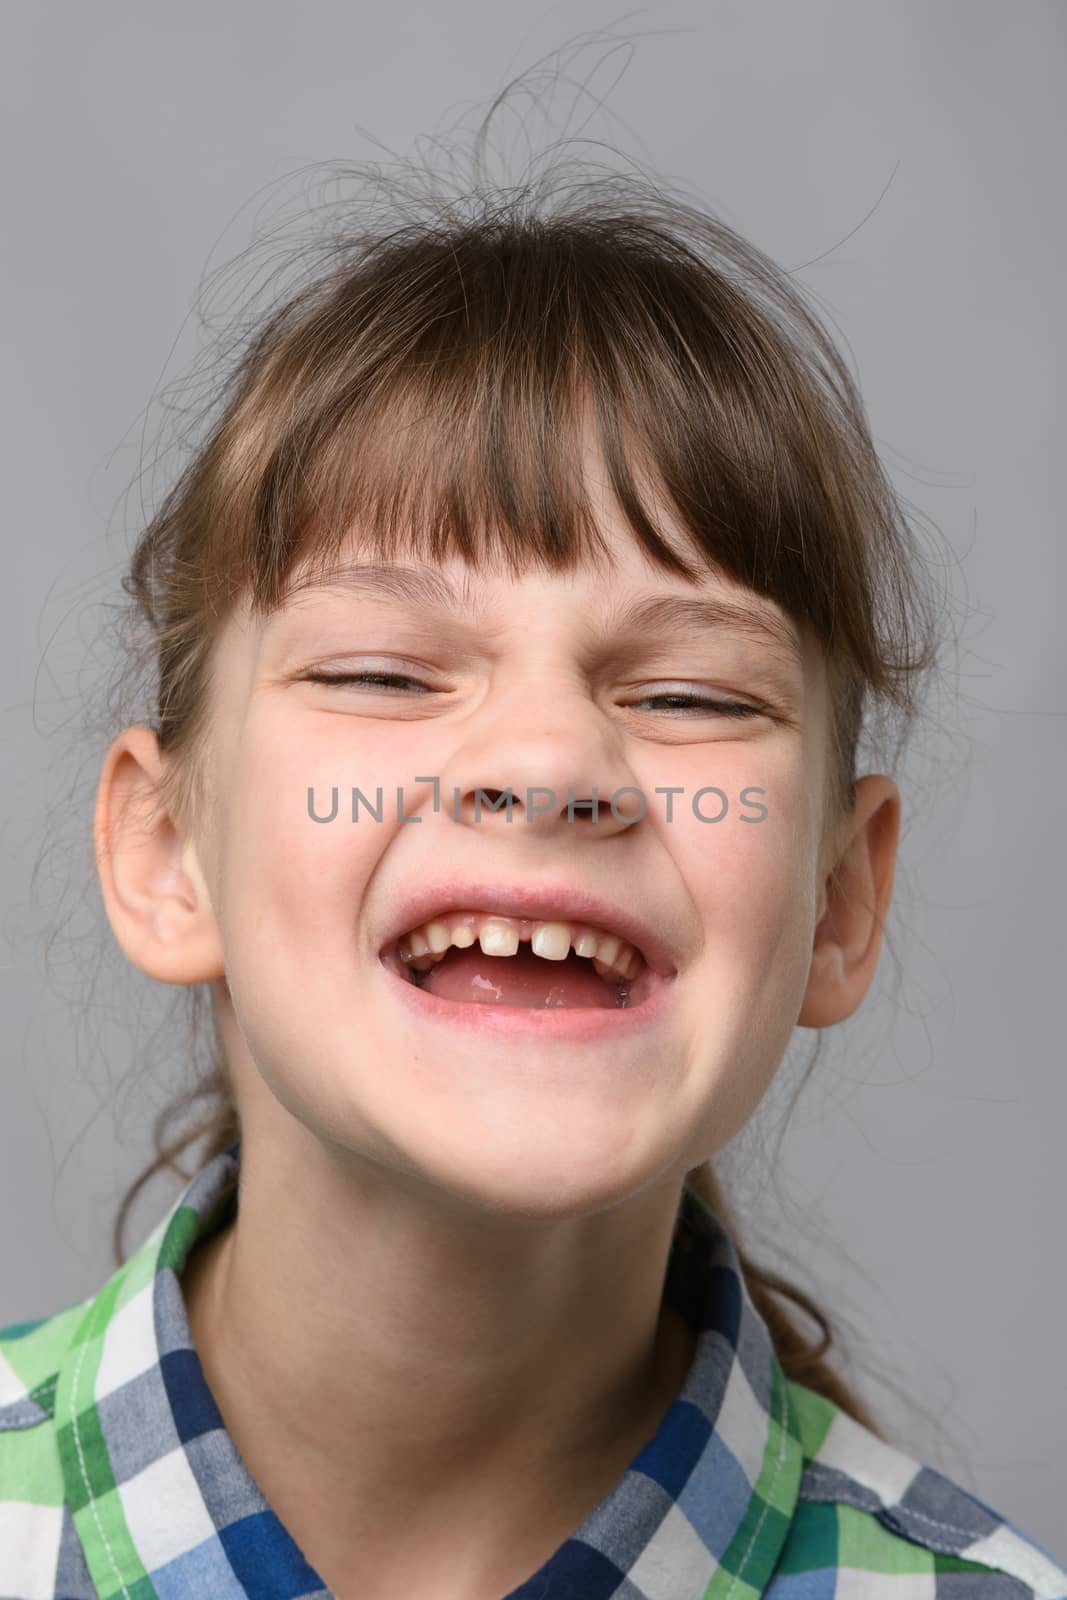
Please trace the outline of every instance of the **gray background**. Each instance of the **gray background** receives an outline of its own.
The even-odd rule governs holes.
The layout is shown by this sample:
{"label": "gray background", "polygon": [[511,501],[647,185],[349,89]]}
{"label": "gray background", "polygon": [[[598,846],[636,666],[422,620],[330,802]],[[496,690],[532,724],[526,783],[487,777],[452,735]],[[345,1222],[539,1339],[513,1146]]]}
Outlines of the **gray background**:
{"label": "gray background", "polygon": [[[787,1067],[755,1124],[731,1148],[754,1240],[845,1320],[865,1367],[884,1370],[931,1415],[914,1415],[869,1375],[859,1382],[895,1435],[1063,1558],[1067,1451],[1062,1137],[1067,1111],[1062,1034],[1064,741],[1063,324],[1064,6],[1056,4],[671,3],[624,14],[605,5],[304,3],[22,3],[3,7],[0,255],[4,490],[3,729],[7,763],[2,840],[4,894],[0,1325],[53,1311],[95,1290],[113,1270],[109,1227],[121,1190],[148,1158],[151,1115],[171,1084],[142,1061],[155,998],[135,973],[92,982],[94,943],[109,937],[83,863],[105,730],[84,726],[81,705],[109,663],[106,623],[142,507],[165,487],[150,401],[201,347],[190,309],[202,273],[249,243],[260,189],[309,162],[380,158],[356,123],[401,153],[587,27],[638,36],[632,60],[595,49],[569,66],[609,108],[567,95],[529,130],[536,147],[570,124],[683,180],[820,296],[852,352],[883,459],[917,515],[939,527],[961,636],[932,730],[902,778],[907,816],[894,927],[902,979],[887,956],[863,1011],[832,1034],[780,1152],[772,1144]],[[53,826],[66,840],[37,870],[37,897],[65,920],[47,972],[31,870]],[[178,1191],[176,1179],[145,1194],[126,1239],[139,1240]]]}

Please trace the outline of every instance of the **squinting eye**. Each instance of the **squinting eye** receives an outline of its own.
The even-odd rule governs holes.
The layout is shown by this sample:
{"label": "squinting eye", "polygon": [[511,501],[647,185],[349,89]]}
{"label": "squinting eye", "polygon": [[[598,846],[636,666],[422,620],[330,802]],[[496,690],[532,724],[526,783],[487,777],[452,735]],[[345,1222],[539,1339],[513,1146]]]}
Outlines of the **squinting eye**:
{"label": "squinting eye", "polygon": [[649,696],[636,704],[647,705],[657,702],[674,702],[674,709],[684,714],[706,715],[717,714],[733,718],[758,717],[764,713],[761,707],[741,702],[729,700],[710,700],[695,696],[668,693],[663,695]]}
{"label": "squinting eye", "polygon": [[[667,693],[662,695],[646,697],[636,705],[667,704],[676,715],[720,715],[737,719],[762,716],[763,707],[732,700],[712,700],[690,695]],[[378,671],[367,671],[359,673],[332,673],[321,671],[313,671],[304,675],[305,681],[337,686],[356,685],[381,688],[403,693],[408,685],[419,694],[434,693],[430,687],[413,678],[400,674]]]}
{"label": "squinting eye", "polygon": [[419,692],[434,692],[425,685],[414,679],[399,674],[369,671],[360,673],[328,673],[320,671],[314,671],[304,675],[305,680],[330,685],[360,684],[379,687],[392,687],[409,684],[414,686]]}

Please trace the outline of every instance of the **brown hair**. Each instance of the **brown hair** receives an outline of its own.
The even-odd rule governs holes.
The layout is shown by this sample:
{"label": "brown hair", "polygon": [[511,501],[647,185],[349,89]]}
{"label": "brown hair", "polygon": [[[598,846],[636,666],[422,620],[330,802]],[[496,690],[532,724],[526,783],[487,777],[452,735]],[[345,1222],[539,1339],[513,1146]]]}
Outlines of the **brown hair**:
{"label": "brown hair", "polygon": [[[481,173],[482,125],[472,181],[448,192],[442,180],[389,183],[376,168],[347,169],[361,181],[364,211],[352,206],[319,251],[302,246],[305,279],[258,320],[229,367],[217,417],[139,538],[124,585],[139,623],[147,625],[158,671],[157,732],[168,761],[161,803],[183,834],[195,833],[209,801],[210,681],[214,644],[229,607],[246,595],[259,615],[283,602],[298,565],[325,571],[357,520],[375,551],[432,560],[451,555],[561,572],[598,554],[598,534],[578,465],[582,419],[592,416],[614,489],[636,538],[662,569],[697,581],[709,564],[775,602],[818,636],[829,671],[832,751],[829,816],[851,807],[860,739],[880,717],[882,731],[896,728],[895,762],[919,708],[919,686],[938,655],[933,612],[913,534],[878,460],[854,380],[805,294],[759,250],[678,190],[637,172],[578,172],[561,160],[520,186],[496,189]],[[830,1365],[831,1323],[804,1291],[749,1259],[710,1161],[687,1176],[728,1228],[787,1377],[818,1391],[875,1432],[868,1409]],[[204,1076],[165,1104],[155,1123],[156,1158],[126,1193],[113,1230],[117,1262],[129,1207],[144,1184],[164,1167],[189,1178],[174,1158],[201,1140],[204,1163],[241,1133],[225,1062],[217,1046]],[[640,484],[664,490],[694,542],[690,561],[661,538]],[[818,1339],[804,1333],[787,1301],[816,1323]],[[207,1106],[184,1132],[177,1128],[200,1101]],[[194,1018],[204,990],[186,993]]]}

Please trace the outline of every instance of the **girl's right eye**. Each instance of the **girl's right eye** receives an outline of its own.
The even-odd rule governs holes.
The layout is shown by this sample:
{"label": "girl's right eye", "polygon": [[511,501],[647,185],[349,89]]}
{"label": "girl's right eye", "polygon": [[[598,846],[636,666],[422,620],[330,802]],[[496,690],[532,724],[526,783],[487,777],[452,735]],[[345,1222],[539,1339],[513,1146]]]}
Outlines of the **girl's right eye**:
{"label": "girl's right eye", "polygon": [[412,685],[420,692],[433,692],[428,686],[412,678],[399,674],[376,671],[369,671],[358,673],[329,673],[321,671],[313,671],[304,675],[304,680],[331,685],[348,685],[357,684],[369,686],[394,688],[399,685]]}

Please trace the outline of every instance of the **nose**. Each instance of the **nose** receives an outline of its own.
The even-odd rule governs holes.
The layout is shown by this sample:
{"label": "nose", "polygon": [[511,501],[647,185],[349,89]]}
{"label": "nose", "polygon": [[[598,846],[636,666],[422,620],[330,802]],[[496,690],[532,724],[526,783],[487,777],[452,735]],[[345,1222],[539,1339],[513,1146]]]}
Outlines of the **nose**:
{"label": "nose", "polygon": [[636,786],[612,790],[605,798],[598,785],[569,784],[561,791],[551,784],[518,787],[509,784],[501,788],[478,783],[465,789],[458,785],[452,791],[451,813],[455,821],[468,826],[521,826],[525,831],[552,832],[563,826],[595,827],[598,836],[619,832],[640,820],[645,813]]}
{"label": "nose", "polygon": [[503,830],[524,835],[607,838],[620,833],[642,819],[648,807],[611,726],[589,701],[579,694],[541,692],[535,709],[514,707],[487,720],[452,756],[441,775],[443,805],[457,825],[489,829],[499,838]]}

